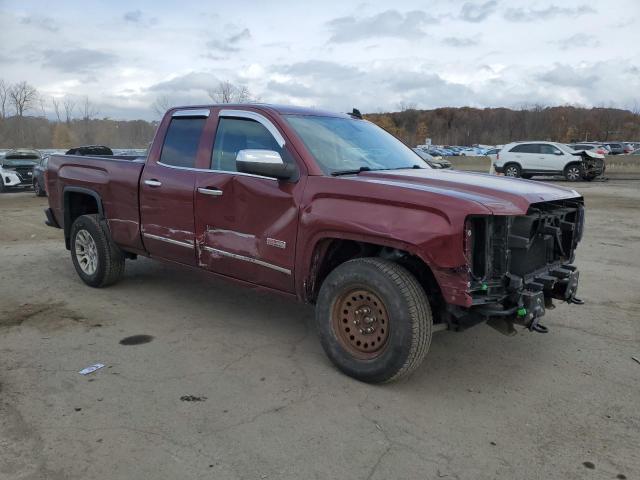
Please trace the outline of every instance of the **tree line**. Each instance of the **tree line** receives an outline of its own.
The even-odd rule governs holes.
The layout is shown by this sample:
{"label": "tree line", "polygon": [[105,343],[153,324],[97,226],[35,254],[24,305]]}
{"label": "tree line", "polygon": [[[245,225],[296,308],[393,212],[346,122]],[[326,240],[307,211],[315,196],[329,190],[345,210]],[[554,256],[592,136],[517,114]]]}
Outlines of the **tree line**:
{"label": "tree line", "polygon": [[[519,109],[497,108],[439,108],[431,110],[419,110],[410,105],[399,105],[399,112],[367,114],[366,118],[377,124],[410,145],[423,144],[428,137],[435,144],[444,145],[505,144],[515,140],[545,140],[562,142],[627,140],[640,142],[640,110],[634,111],[611,108],[585,108],[570,106],[549,107],[534,105]],[[151,141],[158,122],[144,120],[122,121],[99,117],[99,108],[87,97],[66,96],[46,98],[25,81],[11,85],[0,79],[0,148],[67,148],[80,145],[103,144],[115,148],[144,148]],[[244,103],[257,101],[247,87],[224,81],[206,92],[214,103]],[[150,107],[159,117],[173,105],[171,97],[159,95]]]}
{"label": "tree line", "polygon": [[424,144],[426,138],[430,138],[435,145],[499,145],[518,140],[543,140],[567,143],[581,141],[640,141],[640,111],[633,111],[611,108],[585,108],[570,106],[547,107],[538,105],[534,105],[516,110],[505,108],[441,108],[430,110],[421,110],[403,106],[399,112],[369,114],[364,116],[401,139],[409,145]]}

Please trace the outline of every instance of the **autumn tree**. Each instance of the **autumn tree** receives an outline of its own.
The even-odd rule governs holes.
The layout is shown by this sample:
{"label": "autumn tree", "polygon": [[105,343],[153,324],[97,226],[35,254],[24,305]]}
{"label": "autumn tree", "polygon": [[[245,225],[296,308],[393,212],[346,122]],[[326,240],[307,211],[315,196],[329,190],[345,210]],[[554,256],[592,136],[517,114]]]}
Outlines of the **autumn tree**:
{"label": "autumn tree", "polygon": [[10,88],[9,92],[10,102],[14,106],[16,114],[19,118],[23,117],[25,111],[27,111],[34,107],[38,98],[38,94],[37,90],[26,82],[22,81]]}

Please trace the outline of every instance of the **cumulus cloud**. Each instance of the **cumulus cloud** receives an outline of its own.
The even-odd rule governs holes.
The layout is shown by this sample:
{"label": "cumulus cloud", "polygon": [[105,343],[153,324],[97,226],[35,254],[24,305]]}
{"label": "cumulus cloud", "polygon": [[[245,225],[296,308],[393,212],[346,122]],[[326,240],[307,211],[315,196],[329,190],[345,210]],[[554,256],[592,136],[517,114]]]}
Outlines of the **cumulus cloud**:
{"label": "cumulus cloud", "polygon": [[213,39],[206,43],[208,49],[220,52],[229,53],[237,52],[241,50],[240,45],[243,41],[249,40],[251,37],[250,29],[245,28],[222,39]]}
{"label": "cumulus cloud", "polygon": [[36,27],[36,28],[50,32],[57,32],[60,28],[57,22],[51,17],[45,16],[38,14],[32,14],[20,18],[20,24],[25,25]]}
{"label": "cumulus cloud", "polygon": [[459,17],[462,20],[475,23],[483,21],[497,10],[498,2],[495,0],[491,0],[484,3],[479,3],[467,2],[462,5]]}
{"label": "cumulus cloud", "polygon": [[477,45],[480,41],[476,38],[462,37],[446,37],[442,39],[442,43],[448,46],[459,48],[468,47]]}
{"label": "cumulus cloud", "polygon": [[157,18],[153,17],[149,17],[140,10],[138,9],[131,11],[126,12],[123,16],[124,21],[130,23],[141,25],[154,25],[158,22]]}
{"label": "cumulus cloud", "polygon": [[560,49],[565,50],[577,48],[595,48],[600,46],[600,42],[595,36],[584,33],[578,33],[559,40],[549,42],[549,43],[557,45]]}
{"label": "cumulus cloud", "polygon": [[593,73],[593,70],[585,68],[577,68],[567,65],[556,64],[553,69],[550,70],[537,76],[538,79],[553,85],[568,87],[591,88],[599,80],[599,76]]}
{"label": "cumulus cloud", "polygon": [[214,74],[203,72],[191,72],[186,74],[177,76],[168,80],[154,84],[149,89],[150,91],[172,93],[172,92],[199,91],[206,91],[218,85],[219,80]]}
{"label": "cumulus cloud", "polygon": [[388,10],[372,16],[367,16],[359,18],[352,16],[339,17],[329,21],[326,25],[331,33],[330,42],[337,43],[345,43],[374,38],[386,37],[406,39],[422,38],[425,34],[423,27],[426,22],[435,20],[422,11],[410,11],[403,14],[396,10]]}
{"label": "cumulus cloud", "polygon": [[585,4],[574,7],[560,7],[555,5],[551,5],[545,8],[538,9],[532,8],[511,8],[506,10],[504,15],[507,20],[514,22],[531,22],[539,20],[547,20],[556,17],[564,17],[575,18],[587,14],[596,13],[596,10],[588,5]]}
{"label": "cumulus cloud", "polygon": [[75,48],[66,50],[48,49],[43,52],[43,66],[49,68],[68,73],[93,73],[105,67],[112,66],[119,58],[114,54],[98,50],[82,48]]}

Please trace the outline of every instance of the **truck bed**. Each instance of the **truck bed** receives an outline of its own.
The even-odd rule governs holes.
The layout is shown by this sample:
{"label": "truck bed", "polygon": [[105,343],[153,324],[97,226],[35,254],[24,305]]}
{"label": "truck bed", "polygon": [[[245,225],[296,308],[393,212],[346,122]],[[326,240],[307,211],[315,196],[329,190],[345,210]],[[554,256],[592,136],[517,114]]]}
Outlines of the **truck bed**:
{"label": "truck bed", "polygon": [[47,189],[54,218],[61,227],[67,228],[71,225],[65,225],[65,199],[76,193],[96,192],[100,198],[98,207],[102,210],[106,219],[114,242],[121,246],[136,250],[143,250],[140,234],[139,199],[139,182],[145,161],[143,157],[121,155],[104,157],[69,155],[52,155],[49,160],[48,168]]}

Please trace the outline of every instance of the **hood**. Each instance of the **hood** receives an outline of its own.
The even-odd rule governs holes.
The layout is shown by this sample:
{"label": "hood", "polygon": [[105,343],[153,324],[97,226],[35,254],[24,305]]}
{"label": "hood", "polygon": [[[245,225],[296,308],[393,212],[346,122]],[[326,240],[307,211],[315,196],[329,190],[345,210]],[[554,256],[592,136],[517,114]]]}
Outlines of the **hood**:
{"label": "hood", "polygon": [[34,159],[33,160],[27,159],[3,159],[0,163],[0,167],[7,169],[13,169],[17,167],[32,167],[38,164],[38,160]]}
{"label": "hood", "polygon": [[606,157],[603,155],[598,153],[591,150],[580,149],[572,153],[572,155],[578,155],[582,156],[585,155],[594,158],[599,159],[603,159]]}
{"label": "hood", "polygon": [[475,202],[482,205],[494,214],[510,215],[525,214],[531,204],[540,202],[582,197],[576,191],[541,182],[485,174],[443,169],[408,169],[404,170],[378,171],[363,172],[352,178],[359,181],[376,183],[396,187],[428,192]]}

